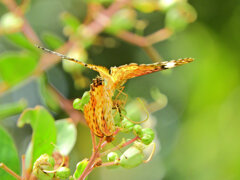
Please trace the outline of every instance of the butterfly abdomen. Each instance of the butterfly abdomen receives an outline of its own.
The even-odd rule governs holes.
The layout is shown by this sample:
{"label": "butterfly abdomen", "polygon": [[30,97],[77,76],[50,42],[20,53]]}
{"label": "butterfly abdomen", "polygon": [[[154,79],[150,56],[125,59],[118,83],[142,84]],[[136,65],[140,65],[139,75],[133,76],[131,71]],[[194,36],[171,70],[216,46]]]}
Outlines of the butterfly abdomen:
{"label": "butterfly abdomen", "polygon": [[104,84],[104,82],[101,77],[96,77],[98,78],[94,79],[92,85],[91,83],[90,95],[90,99],[89,103],[85,105],[84,110],[84,115],[88,125],[91,130],[96,136],[101,137],[112,136],[115,130],[114,122],[112,114],[112,98],[106,90],[106,88]]}

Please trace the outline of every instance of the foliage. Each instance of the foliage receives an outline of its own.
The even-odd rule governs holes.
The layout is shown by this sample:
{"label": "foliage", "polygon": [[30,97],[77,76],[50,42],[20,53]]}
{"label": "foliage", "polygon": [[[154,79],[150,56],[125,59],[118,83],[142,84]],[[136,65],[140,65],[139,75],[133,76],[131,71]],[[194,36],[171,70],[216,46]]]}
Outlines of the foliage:
{"label": "foliage", "polygon": [[[49,177],[78,179],[84,176],[90,179],[118,179],[123,176],[129,179],[239,179],[239,155],[240,149],[238,141],[239,133],[239,114],[237,110],[239,106],[239,63],[238,59],[239,35],[239,4],[230,3],[222,8],[219,1],[201,1],[193,0],[189,3],[184,0],[122,0],[116,1],[108,0],[68,1],[64,2],[52,1],[26,1],[2,0],[0,8],[0,52],[0,124],[0,164],[0,179],[15,179],[21,176],[27,179],[40,169]],[[132,62],[145,63],[161,61],[162,57],[173,58],[192,56],[196,58],[196,62],[172,72],[157,73],[133,80],[125,86],[129,97],[126,106],[121,108],[121,113],[115,112],[115,125],[122,128],[112,143],[96,141],[104,148],[97,153],[92,152],[93,162],[89,156],[91,149],[89,135],[82,112],[90,97],[88,89],[93,75],[84,67],[64,60],[62,66],[58,65],[60,58],[40,51],[34,44],[43,46],[87,63],[107,66],[108,67]],[[151,164],[142,165],[147,155],[151,154],[153,140],[157,145],[157,150]],[[49,168],[41,165],[42,158],[47,161],[53,158],[55,163]],[[30,134],[29,126],[23,124],[30,124],[32,128],[31,141],[27,138]],[[13,123],[17,120],[22,129],[17,129]],[[133,100],[141,95],[143,103]],[[149,120],[140,125],[132,122],[142,122],[144,118]],[[122,93],[119,98],[121,104],[125,97]],[[20,174],[20,159],[23,166],[22,174]],[[26,155],[19,159],[18,154]],[[135,168],[127,171],[125,168]],[[164,111],[157,111],[165,107]],[[105,166],[112,168],[99,168]],[[20,117],[15,115],[22,113]],[[93,173],[89,174],[94,169]]]}

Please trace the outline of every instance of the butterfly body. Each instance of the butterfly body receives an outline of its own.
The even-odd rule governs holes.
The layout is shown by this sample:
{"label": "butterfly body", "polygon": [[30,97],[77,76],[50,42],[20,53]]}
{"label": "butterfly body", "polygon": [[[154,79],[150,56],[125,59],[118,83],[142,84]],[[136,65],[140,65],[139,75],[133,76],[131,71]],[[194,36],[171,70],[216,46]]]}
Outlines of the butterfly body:
{"label": "butterfly body", "polygon": [[102,138],[103,137],[111,137],[115,131],[115,127],[112,112],[113,106],[112,97],[112,93],[109,93],[109,91],[107,91],[107,87],[104,83],[104,80],[100,77],[96,77],[98,78],[94,79],[90,89],[90,101],[84,107],[84,115],[87,123],[92,132],[97,136]]}

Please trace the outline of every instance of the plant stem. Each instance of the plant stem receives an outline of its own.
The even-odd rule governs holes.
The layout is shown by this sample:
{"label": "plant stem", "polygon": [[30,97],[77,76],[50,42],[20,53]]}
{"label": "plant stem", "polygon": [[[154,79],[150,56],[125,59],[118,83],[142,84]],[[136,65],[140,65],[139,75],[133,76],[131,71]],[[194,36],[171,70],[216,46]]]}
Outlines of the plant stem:
{"label": "plant stem", "polygon": [[105,167],[109,166],[118,165],[118,163],[114,162],[106,162],[108,163],[104,163],[100,166],[97,167]]}
{"label": "plant stem", "polygon": [[21,177],[9,168],[4,164],[2,163],[0,163],[0,168],[1,168],[10,174],[18,180],[21,180]]}
{"label": "plant stem", "polygon": [[22,161],[22,175],[21,180],[24,180],[26,178],[26,174],[25,163],[25,155],[22,155],[22,159],[21,157]]}
{"label": "plant stem", "polygon": [[94,147],[93,150],[93,152],[88,164],[84,170],[82,174],[78,180],[84,180],[89,173],[93,170],[94,163],[95,161],[99,156],[99,150],[100,150],[103,139],[102,137],[99,141],[98,145],[94,151]]}
{"label": "plant stem", "polygon": [[134,45],[136,45],[140,47],[144,47],[149,46],[149,43],[145,37],[141,36],[138,35],[127,31],[122,31],[116,35],[119,38],[125,41]]}
{"label": "plant stem", "polygon": [[100,157],[107,155],[108,153],[113,151],[118,150],[129,145],[135,141],[139,139],[139,138],[137,135],[136,137],[122,144],[121,143],[115,147],[114,147],[111,149],[109,149],[104,152],[100,154]]}
{"label": "plant stem", "polygon": [[173,33],[170,29],[166,28],[162,28],[164,29],[161,29],[147,36],[146,37],[147,41],[151,44],[154,44],[165,40],[169,38]]}
{"label": "plant stem", "polygon": [[148,46],[142,47],[145,52],[146,52],[153,62],[159,62],[163,59],[162,58],[160,55],[153,46],[149,45],[151,46]]}

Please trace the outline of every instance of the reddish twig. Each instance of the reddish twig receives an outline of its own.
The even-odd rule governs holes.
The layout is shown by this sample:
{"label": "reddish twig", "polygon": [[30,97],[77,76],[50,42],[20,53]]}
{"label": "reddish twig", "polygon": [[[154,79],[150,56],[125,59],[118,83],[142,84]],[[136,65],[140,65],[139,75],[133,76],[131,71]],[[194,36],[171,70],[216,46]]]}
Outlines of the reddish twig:
{"label": "reddish twig", "polygon": [[99,141],[98,145],[95,151],[93,149],[93,152],[88,164],[84,170],[82,174],[78,180],[84,180],[89,173],[93,170],[93,168],[95,161],[99,156],[99,152],[101,145],[101,144],[103,140],[103,139],[102,137]]}
{"label": "reddish twig", "polygon": [[19,7],[18,6],[14,0],[2,0],[2,1],[5,5],[11,12],[15,13],[22,18],[24,22],[22,27],[22,31],[27,38],[30,42],[40,44],[41,42],[39,38],[38,37],[35,32],[29,24],[25,17],[24,18],[24,13],[23,13],[21,8]]}
{"label": "reddish twig", "polygon": [[4,164],[2,163],[0,163],[0,168],[1,168],[10,174],[18,180],[21,180],[21,177],[9,168]]}
{"label": "reddish twig", "polygon": [[24,180],[26,178],[26,174],[25,163],[25,155],[22,155],[22,175],[21,180]]}
{"label": "reddish twig", "polygon": [[53,86],[49,85],[48,87],[50,91],[54,94],[59,102],[60,105],[63,110],[65,110],[65,112],[69,115],[72,120],[73,120],[74,124],[80,123],[86,125],[86,123],[83,113],[82,113],[79,111],[74,109],[72,103],[73,103],[72,101],[67,99],[56,90]]}
{"label": "reddish twig", "polygon": [[130,1],[128,0],[118,0],[112,4],[109,8],[104,10],[97,15],[94,21],[89,24],[85,29],[83,33],[83,36],[86,36],[91,37],[96,35],[103,31],[106,26],[109,25],[111,16],[113,15],[120,9]]}
{"label": "reddish twig", "polygon": [[119,38],[125,41],[134,45],[136,45],[140,47],[145,47],[150,45],[150,44],[145,37],[141,36],[138,35],[127,31],[122,31],[116,35]]}
{"label": "reddish twig", "polygon": [[162,29],[161,29],[147,36],[146,37],[147,41],[151,44],[153,44],[163,41],[167,39],[171,36],[173,32],[169,29],[168,28],[164,28]]}
{"label": "reddish twig", "polygon": [[101,157],[106,155],[110,152],[118,150],[131,144],[135,141],[139,139],[140,139],[137,135],[136,137],[122,144],[120,144],[117,146],[107,150],[99,155],[101,156]]}
{"label": "reddish twig", "polygon": [[90,130],[92,140],[93,150],[93,151],[97,151],[96,140],[95,134],[91,131]]}
{"label": "reddish twig", "polygon": [[100,166],[97,167],[105,167],[109,166],[118,165],[118,163],[116,162],[108,162],[106,163],[102,163],[102,165]]}

